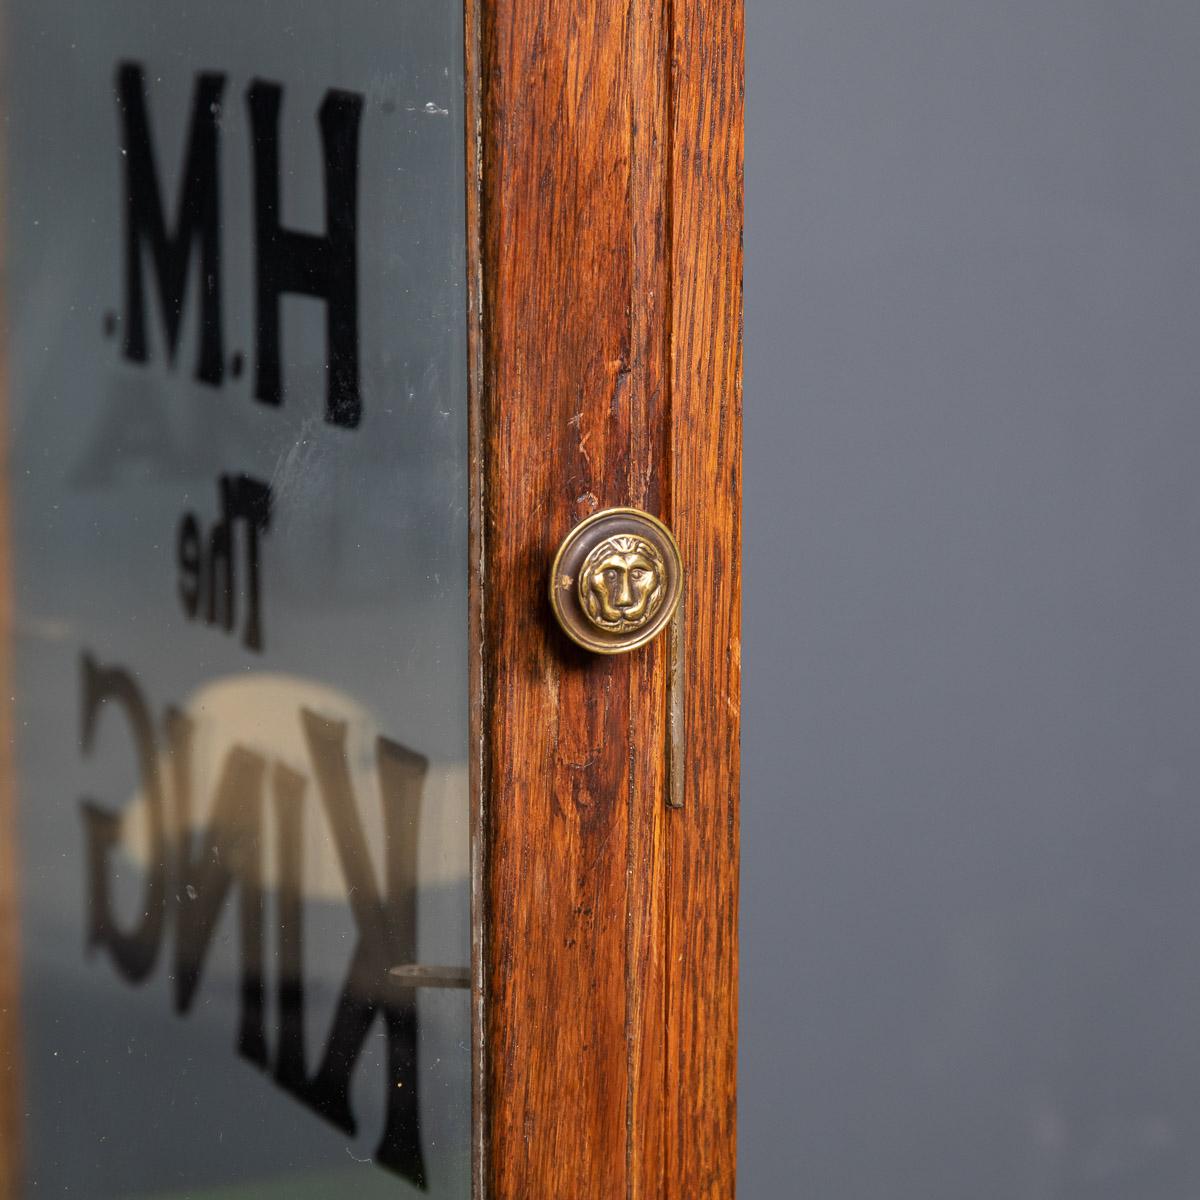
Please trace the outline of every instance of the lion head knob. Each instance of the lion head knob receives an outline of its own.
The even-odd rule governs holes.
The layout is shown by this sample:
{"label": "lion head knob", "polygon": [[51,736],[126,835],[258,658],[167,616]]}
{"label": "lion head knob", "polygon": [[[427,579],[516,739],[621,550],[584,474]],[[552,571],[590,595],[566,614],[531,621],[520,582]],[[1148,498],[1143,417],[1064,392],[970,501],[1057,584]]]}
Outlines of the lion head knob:
{"label": "lion head knob", "polygon": [[662,555],[656,546],[647,539],[619,533],[602,541],[589,553],[580,570],[578,581],[579,600],[587,617],[600,629],[623,633],[641,629],[656,614],[663,600],[666,571]]}
{"label": "lion head knob", "polygon": [[601,653],[617,653],[646,643],[665,627],[676,610],[682,584],[682,569],[677,546],[668,529],[655,518],[637,509],[609,509],[594,514],[572,530],[558,552],[551,577],[551,600],[557,618],[568,635],[579,644]]}

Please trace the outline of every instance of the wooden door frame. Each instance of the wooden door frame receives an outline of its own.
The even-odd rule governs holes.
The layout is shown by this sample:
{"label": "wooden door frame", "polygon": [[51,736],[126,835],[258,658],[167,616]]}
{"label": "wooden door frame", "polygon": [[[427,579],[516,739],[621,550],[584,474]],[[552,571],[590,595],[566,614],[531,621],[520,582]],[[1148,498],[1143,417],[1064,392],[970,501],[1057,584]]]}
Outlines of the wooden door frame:
{"label": "wooden door frame", "polygon": [[[741,0],[467,0],[468,137],[473,553],[480,575],[472,591],[476,921],[477,1195],[492,1200],[590,1200],[595,1197],[724,1198],[734,1195],[735,1146],[740,608],[743,29]],[[618,657],[588,656],[556,629],[547,602],[547,574],[557,545],[573,525],[597,509],[629,504],[663,517],[683,550],[684,807],[667,808],[669,638]]]}

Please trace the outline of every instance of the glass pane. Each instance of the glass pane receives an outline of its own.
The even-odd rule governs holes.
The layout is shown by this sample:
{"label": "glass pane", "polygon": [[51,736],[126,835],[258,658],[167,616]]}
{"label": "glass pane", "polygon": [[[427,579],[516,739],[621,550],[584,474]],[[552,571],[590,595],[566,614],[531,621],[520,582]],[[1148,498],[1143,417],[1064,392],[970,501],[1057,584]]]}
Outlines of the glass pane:
{"label": "glass pane", "polygon": [[158,0],[15,0],[7,6],[7,178],[10,470],[15,545],[17,778],[21,880],[25,1195],[194,1197],[468,1196],[471,1135],[467,734],[467,463],[462,8],[436,0],[299,0],[163,6]]}

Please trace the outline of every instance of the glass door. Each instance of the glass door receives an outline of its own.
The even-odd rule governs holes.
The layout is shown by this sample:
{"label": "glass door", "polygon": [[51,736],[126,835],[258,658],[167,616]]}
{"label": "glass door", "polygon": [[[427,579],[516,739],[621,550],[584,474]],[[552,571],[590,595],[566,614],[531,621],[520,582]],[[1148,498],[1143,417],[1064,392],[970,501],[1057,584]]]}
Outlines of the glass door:
{"label": "glass door", "polygon": [[13,0],[6,8],[8,471],[13,546],[16,851],[20,913],[19,1067],[23,1195],[150,1196],[469,1195],[471,1147],[466,222],[463,10],[453,3],[303,0],[166,6],[150,1]]}

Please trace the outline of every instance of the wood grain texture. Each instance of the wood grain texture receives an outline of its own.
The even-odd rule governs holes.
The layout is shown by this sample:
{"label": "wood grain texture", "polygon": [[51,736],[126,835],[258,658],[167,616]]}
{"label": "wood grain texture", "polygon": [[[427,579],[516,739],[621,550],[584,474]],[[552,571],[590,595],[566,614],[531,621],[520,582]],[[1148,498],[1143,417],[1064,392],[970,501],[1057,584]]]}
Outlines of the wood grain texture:
{"label": "wood grain texture", "polygon": [[469,512],[468,518],[469,732],[469,777],[471,858],[471,1111],[472,1115],[471,1174],[472,1196],[485,1195],[484,1167],[488,1132],[485,1101],[486,1053],[484,1018],[485,901],[486,811],[484,715],[485,703],[483,611],[482,604],[484,574],[483,547],[484,446],[482,413],[483,361],[482,315],[481,142],[481,0],[464,0],[464,32],[466,231],[467,284]]}
{"label": "wood grain texture", "polygon": [[[736,1127],[737,866],[739,859],[739,795],[743,133],[743,28],[741,7],[721,0],[688,0],[674,5],[672,171],[674,205],[672,247],[672,495],[676,497],[675,532],[690,570],[684,624],[688,685],[685,708],[688,745],[687,805],[672,826],[669,854],[669,929],[668,1078],[685,1078],[687,1086],[669,1094],[666,1171],[672,1200],[705,1200],[734,1194]],[[703,507],[682,500],[705,495]]]}
{"label": "wood grain texture", "polygon": [[[479,141],[481,518],[483,663],[480,687],[482,978],[486,999],[481,1080],[487,1130],[479,1173],[489,1200],[732,1196],[734,1160],[739,605],[742,37],[740,0],[586,0],[472,0],[478,28]],[[575,523],[597,509],[627,503],[661,514],[678,534],[685,561],[688,776],[683,810],[665,808],[668,638],[628,656],[590,657],[556,631],[547,600],[547,571],[558,543]]]}

